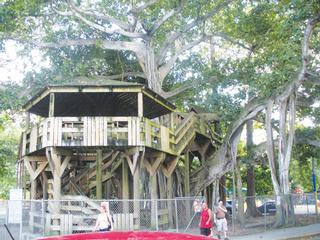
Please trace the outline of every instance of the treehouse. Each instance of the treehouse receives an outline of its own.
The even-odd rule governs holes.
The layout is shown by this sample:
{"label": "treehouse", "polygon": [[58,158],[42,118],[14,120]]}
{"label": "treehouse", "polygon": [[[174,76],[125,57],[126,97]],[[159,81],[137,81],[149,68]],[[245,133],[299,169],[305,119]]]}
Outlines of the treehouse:
{"label": "treehouse", "polygon": [[[28,129],[22,134],[19,154],[20,158],[18,162],[18,185],[25,190],[30,190],[30,199],[50,199],[59,200],[76,196],[86,198],[108,199],[113,198],[132,199],[153,198],[173,198],[177,196],[191,196],[192,174],[200,170],[191,168],[192,160],[199,161],[199,165],[205,162],[207,156],[211,154],[219,143],[219,138],[204,119],[194,110],[189,113],[177,113],[173,104],[143,85],[133,83],[114,81],[106,81],[102,84],[76,84],[53,86],[49,86],[29,100],[24,107],[30,119],[30,114],[36,115],[41,120],[34,124],[29,124]],[[176,165],[179,161],[183,162],[183,169],[178,169]],[[178,184],[183,187],[184,193],[178,192]]]}

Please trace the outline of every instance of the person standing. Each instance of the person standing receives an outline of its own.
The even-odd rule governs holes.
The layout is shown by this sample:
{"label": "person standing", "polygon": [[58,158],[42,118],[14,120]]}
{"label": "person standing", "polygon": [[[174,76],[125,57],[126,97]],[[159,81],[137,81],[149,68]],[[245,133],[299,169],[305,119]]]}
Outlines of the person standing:
{"label": "person standing", "polygon": [[218,206],[215,210],[214,215],[214,223],[216,224],[218,233],[218,239],[221,239],[221,235],[223,232],[224,236],[224,239],[226,240],[228,239],[227,234],[228,229],[227,224],[226,216],[227,210],[225,206],[223,205],[223,201],[219,201]]}
{"label": "person standing", "polygon": [[212,213],[211,209],[209,209],[207,204],[205,201],[202,205],[202,209],[200,217],[200,221],[199,225],[200,229],[200,234],[205,236],[209,236],[211,235],[212,221]]}

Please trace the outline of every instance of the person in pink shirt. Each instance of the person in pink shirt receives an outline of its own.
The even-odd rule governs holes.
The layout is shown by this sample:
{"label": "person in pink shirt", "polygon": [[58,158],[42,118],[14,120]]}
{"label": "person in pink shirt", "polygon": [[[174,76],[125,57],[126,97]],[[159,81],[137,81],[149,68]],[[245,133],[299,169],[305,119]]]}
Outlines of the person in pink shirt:
{"label": "person in pink shirt", "polygon": [[202,209],[200,217],[200,221],[199,225],[200,229],[200,234],[206,236],[210,236],[211,234],[211,229],[213,225],[212,224],[212,213],[211,209],[209,209],[207,204],[205,201],[202,205]]}

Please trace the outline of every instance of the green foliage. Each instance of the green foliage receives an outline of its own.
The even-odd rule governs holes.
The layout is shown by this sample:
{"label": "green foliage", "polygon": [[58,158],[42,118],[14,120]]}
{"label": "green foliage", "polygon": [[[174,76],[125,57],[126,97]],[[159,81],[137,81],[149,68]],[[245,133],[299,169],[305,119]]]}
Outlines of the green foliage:
{"label": "green foliage", "polygon": [[17,159],[18,145],[20,132],[15,128],[14,124],[8,114],[2,113],[0,116],[0,122],[1,126],[0,133],[0,199],[7,198],[9,193],[10,188],[14,187],[16,182],[15,166]]}
{"label": "green foliage", "polygon": [[309,128],[299,127],[296,132],[296,136],[299,140],[300,144],[296,144],[294,147],[292,157],[292,162],[290,166],[290,177],[292,188],[299,186],[306,192],[312,192],[312,158],[315,162],[315,166],[317,179],[317,188],[320,188],[320,157],[320,151],[319,147],[312,146],[307,144],[303,144],[303,142],[308,142],[305,140],[316,140],[320,139],[320,127],[314,128]]}

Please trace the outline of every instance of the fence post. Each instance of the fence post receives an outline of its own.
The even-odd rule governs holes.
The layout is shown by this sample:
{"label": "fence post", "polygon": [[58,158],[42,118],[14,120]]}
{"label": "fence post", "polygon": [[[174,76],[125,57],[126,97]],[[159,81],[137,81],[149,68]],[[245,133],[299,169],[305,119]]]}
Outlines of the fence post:
{"label": "fence post", "polygon": [[156,217],[155,221],[156,225],[156,231],[160,230],[159,229],[158,222],[158,201],[155,199],[154,198],[155,204],[155,211],[156,215],[155,213]]}
{"label": "fence post", "polygon": [[45,236],[45,210],[44,199],[42,199],[41,203],[42,215],[42,219],[40,220],[44,223],[42,224],[43,226],[43,236]]}
{"label": "fence post", "polygon": [[[19,201],[21,202],[21,219],[20,224],[19,235],[19,239],[21,240],[22,239],[22,235],[23,221],[23,200]],[[7,208],[8,210],[8,207]]]}
{"label": "fence post", "polygon": [[267,214],[266,213],[266,204],[267,202],[265,198],[264,200],[264,227],[266,232],[267,228],[266,217]]}
{"label": "fence post", "polygon": [[177,200],[175,197],[175,209],[176,223],[176,232],[179,232],[178,221],[177,205]]}

